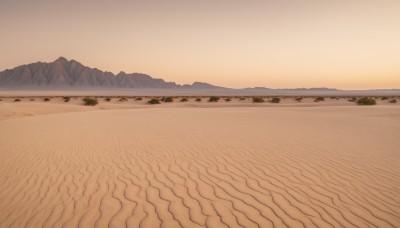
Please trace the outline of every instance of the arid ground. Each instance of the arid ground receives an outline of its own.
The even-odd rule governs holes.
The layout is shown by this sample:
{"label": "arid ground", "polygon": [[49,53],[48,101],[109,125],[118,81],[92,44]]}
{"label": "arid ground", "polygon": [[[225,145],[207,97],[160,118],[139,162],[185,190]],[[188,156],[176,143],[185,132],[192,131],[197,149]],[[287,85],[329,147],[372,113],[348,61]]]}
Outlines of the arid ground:
{"label": "arid ground", "polygon": [[381,101],[376,106],[358,106],[344,99],[327,99],[323,102],[315,102],[308,97],[301,103],[287,99],[278,104],[254,104],[249,101],[237,101],[212,103],[191,101],[157,105],[137,104],[132,99],[121,103],[114,98],[111,102],[101,101],[99,105],[92,107],[83,106],[79,97],[65,104],[61,98],[52,98],[48,103],[36,98],[23,97],[18,103],[12,98],[2,98],[0,108],[0,227],[293,227],[400,227],[400,105]]}

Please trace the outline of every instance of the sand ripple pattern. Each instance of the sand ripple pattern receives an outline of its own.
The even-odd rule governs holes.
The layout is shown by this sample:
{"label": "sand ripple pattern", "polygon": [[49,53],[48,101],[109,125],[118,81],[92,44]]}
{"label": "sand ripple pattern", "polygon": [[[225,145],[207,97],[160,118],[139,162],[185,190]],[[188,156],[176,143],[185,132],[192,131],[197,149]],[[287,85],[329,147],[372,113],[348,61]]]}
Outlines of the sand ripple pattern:
{"label": "sand ripple pattern", "polygon": [[0,227],[225,227],[400,227],[400,120],[392,113],[400,113],[398,108],[387,109],[378,107],[369,109],[353,107],[338,112],[333,108],[275,108],[167,109],[94,111],[31,117],[0,122]]}

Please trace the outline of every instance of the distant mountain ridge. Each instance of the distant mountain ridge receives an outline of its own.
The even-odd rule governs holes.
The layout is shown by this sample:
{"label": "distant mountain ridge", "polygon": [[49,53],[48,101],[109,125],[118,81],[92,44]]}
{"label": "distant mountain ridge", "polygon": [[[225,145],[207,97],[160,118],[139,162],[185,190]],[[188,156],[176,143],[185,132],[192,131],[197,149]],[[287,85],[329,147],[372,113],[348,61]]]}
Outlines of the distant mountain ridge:
{"label": "distant mountain ridge", "polygon": [[324,87],[316,88],[283,88],[277,89],[262,87],[254,87],[250,88],[244,88],[243,90],[255,91],[272,90],[283,90],[281,91],[289,90],[306,91],[338,91],[338,89],[334,88],[328,88]]}
{"label": "distant mountain ridge", "polygon": [[302,95],[306,96],[313,95],[400,95],[400,89],[352,90],[341,90],[333,88],[285,88],[277,89],[273,88],[259,87],[236,89],[217,86],[203,82],[195,82],[192,84],[185,84],[181,85],[174,82],[167,82],[162,79],[152,77],[146,74],[136,73],[128,74],[122,71],[116,75],[110,72],[88,67],[74,60],[68,60],[63,57],[61,57],[51,63],[38,62],[20,66],[0,72],[0,91],[65,91],[97,91],[101,92],[108,91],[112,91],[125,94],[134,93],[143,94],[147,93],[160,94],[195,94],[199,95],[204,94],[233,95]]}
{"label": "distant mountain ridge", "polygon": [[9,87],[13,88],[24,87],[35,87],[42,88],[50,87],[54,88],[61,87],[110,88],[143,88],[166,89],[170,88],[175,89],[181,88],[192,89],[217,89],[222,87],[215,86],[207,83],[195,82],[191,85],[180,85],[173,82],[167,82],[162,79],[154,78],[148,75],[139,73],[126,74],[122,71],[116,75],[110,72],[104,72],[96,68],[92,68],[85,66],[74,60],[67,60],[63,56],[53,62],[49,63],[38,62],[19,66],[12,69],[0,72],[0,87]]}

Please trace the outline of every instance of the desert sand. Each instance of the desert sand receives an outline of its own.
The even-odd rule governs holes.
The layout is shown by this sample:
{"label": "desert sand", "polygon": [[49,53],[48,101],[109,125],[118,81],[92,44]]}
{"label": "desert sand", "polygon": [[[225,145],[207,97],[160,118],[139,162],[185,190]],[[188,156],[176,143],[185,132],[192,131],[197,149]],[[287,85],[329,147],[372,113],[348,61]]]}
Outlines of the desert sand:
{"label": "desert sand", "polygon": [[28,98],[16,103],[10,98],[3,98],[0,105],[0,227],[400,227],[400,104],[381,103],[375,106],[360,107],[343,100],[330,100],[322,103],[285,101],[281,104],[252,104],[248,102],[220,102],[216,104],[188,102],[152,106],[141,103],[111,101],[94,107],[85,107],[72,98],[69,104],[62,103],[61,98],[54,98],[48,103]]}

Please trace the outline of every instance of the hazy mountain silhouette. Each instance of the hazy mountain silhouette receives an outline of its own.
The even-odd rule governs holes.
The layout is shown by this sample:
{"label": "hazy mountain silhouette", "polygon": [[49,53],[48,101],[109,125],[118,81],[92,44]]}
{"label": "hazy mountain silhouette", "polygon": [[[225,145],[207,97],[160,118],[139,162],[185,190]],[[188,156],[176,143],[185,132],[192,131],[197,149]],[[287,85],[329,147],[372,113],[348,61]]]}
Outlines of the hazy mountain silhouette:
{"label": "hazy mountain silhouette", "polygon": [[105,72],[98,69],[85,66],[74,60],[67,60],[63,56],[52,62],[48,63],[40,62],[20,66],[0,72],[0,87],[3,90],[55,90],[65,91],[66,90],[76,91],[80,90],[101,91],[141,91],[145,90],[150,91],[159,91],[163,94],[173,91],[179,91],[174,94],[204,94],[237,95],[368,95],[396,95],[400,94],[400,89],[384,90],[339,90],[332,88],[285,88],[277,89],[262,87],[235,89],[215,86],[204,82],[195,82],[191,85],[187,84],[181,85],[174,82],[167,82],[162,79],[157,79],[145,74],[137,73],[127,74],[122,71],[116,75],[110,72]]}
{"label": "hazy mountain silhouette", "polygon": [[26,65],[22,65],[10,70],[6,70],[0,73],[0,87],[8,87],[12,88],[21,87],[74,87],[89,87],[98,88],[96,87],[115,88],[154,88],[158,89],[165,88],[173,88],[206,89],[223,88],[206,83],[196,82],[191,85],[179,85],[174,82],[166,82],[162,79],[157,79],[145,74],[136,73],[128,74],[122,71],[116,75],[110,72],[104,72],[96,68],[89,68],[74,60],[68,61],[65,57],[61,57],[50,63],[39,62]]}

